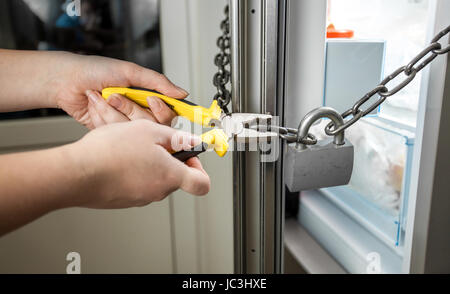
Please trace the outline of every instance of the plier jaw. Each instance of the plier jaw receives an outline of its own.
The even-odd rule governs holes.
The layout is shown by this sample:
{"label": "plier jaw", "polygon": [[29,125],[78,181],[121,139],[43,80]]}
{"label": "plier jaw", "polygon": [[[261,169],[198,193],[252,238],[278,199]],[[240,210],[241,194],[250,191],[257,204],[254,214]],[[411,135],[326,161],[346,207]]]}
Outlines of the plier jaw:
{"label": "plier jaw", "polygon": [[[262,143],[269,143],[278,137],[278,133],[271,131],[272,115],[242,113],[226,114],[222,114],[219,119],[214,118],[210,118],[208,127],[214,128],[213,129],[201,135],[202,142],[213,148],[218,155],[222,157],[226,154],[229,148],[229,142],[233,140],[236,145],[247,144],[252,145]],[[190,155],[195,156],[207,150],[204,145],[195,147],[191,150],[181,152],[174,155],[182,160]]]}
{"label": "plier jaw", "polygon": [[269,142],[273,139],[278,138],[278,133],[270,131],[273,117],[271,115],[248,113],[233,113],[231,114],[222,116],[219,121],[214,120],[210,121],[219,128],[221,128],[229,138],[229,140],[233,139],[235,143],[242,144],[247,144],[263,142]]}

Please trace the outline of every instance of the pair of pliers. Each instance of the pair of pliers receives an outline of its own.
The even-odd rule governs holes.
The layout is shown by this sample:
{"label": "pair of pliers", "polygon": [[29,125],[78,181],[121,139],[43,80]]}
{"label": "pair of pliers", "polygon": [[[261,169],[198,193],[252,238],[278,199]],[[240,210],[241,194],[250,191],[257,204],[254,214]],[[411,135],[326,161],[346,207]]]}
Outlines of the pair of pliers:
{"label": "pair of pliers", "polygon": [[[213,129],[201,135],[202,144],[191,149],[173,153],[174,157],[184,162],[190,158],[194,157],[207,150],[213,148],[218,155],[222,157],[226,154],[229,148],[229,143],[232,139],[237,143],[246,144],[250,143],[267,142],[277,137],[278,133],[269,131],[272,117],[271,115],[242,113],[235,113],[226,115],[214,100],[210,107],[206,108],[193,103],[184,99],[176,99],[151,91],[144,89],[140,89],[117,87],[103,89],[102,93],[103,99],[108,99],[111,94],[119,94],[135,102],[143,107],[148,108],[147,97],[156,96],[162,100],[179,116],[185,117],[192,122]],[[266,126],[260,129],[259,125]]]}

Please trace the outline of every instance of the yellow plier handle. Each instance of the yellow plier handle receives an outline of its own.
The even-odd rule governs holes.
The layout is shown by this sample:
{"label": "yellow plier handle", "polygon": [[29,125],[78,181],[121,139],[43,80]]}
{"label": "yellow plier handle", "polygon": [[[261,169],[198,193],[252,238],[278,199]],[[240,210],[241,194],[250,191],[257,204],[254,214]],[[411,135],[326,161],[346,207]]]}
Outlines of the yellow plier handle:
{"label": "yellow plier handle", "polygon": [[221,157],[225,155],[227,151],[229,146],[228,142],[228,138],[224,132],[220,129],[213,129],[201,135],[202,144],[194,147],[190,150],[180,151],[173,154],[174,157],[184,162],[185,161],[192,157],[194,157],[205,151],[212,146],[217,154]]}
{"label": "yellow plier handle", "polygon": [[182,99],[176,99],[154,92],[147,90],[118,87],[104,88],[101,95],[105,98],[103,99],[108,99],[110,95],[118,93],[122,95],[142,106],[148,108],[147,97],[155,96],[163,100],[166,104],[170,106],[177,115],[184,117],[195,123],[208,127],[211,119],[219,120],[222,113],[221,109],[218,105],[216,100],[214,100],[209,109],[195,104],[189,101]]}
{"label": "yellow plier handle", "polygon": [[[186,100],[172,98],[158,93],[143,89],[137,89],[118,87],[103,88],[102,94],[103,98],[107,99],[113,94],[119,94],[131,100],[144,107],[149,107],[147,100],[148,97],[155,96],[163,100],[166,104],[170,106],[177,115],[184,117],[195,123],[202,125],[206,127],[210,127],[209,123],[212,119],[219,120],[223,111],[221,109],[218,105],[215,99],[209,108],[202,107]],[[182,151],[172,154],[177,158],[184,161],[205,151],[212,146],[217,154],[221,157],[225,155],[229,147],[227,135],[220,129],[214,129],[202,134],[201,138],[203,143],[202,146],[197,146],[187,151]]]}

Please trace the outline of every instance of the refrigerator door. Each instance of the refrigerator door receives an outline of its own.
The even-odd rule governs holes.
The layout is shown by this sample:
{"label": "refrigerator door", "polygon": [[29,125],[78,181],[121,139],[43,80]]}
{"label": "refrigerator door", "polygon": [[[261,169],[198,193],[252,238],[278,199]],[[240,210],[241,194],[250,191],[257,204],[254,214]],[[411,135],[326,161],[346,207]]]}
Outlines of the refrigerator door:
{"label": "refrigerator door", "polygon": [[[287,0],[244,1],[230,0],[232,62],[232,76],[233,112],[245,112],[268,113],[274,116],[280,125],[297,126],[301,117],[313,108],[321,105],[323,92],[324,45],[326,6],[326,0],[291,1]],[[261,152],[233,152],[234,194],[234,213],[235,273],[282,273],[284,257],[283,250],[284,209],[283,158],[284,142],[280,141],[272,146],[269,158]],[[301,36],[301,40],[297,39],[288,40],[288,35],[296,34]],[[297,77],[287,86],[289,79],[284,77]],[[291,63],[296,66],[287,66]]]}
{"label": "refrigerator door", "polygon": [[[449,149],[444,146],[448,136],[448,92],[449,86],[448,55],[437,57],[416,81],[409,88],[388,99],[391,117],[383,116],[387,103],[382,105],[380,117],[365,118],[346,131],[346,136],[355,146],[355,167],[350,185],[312,191],[302,191],[300,196],[296,196],[300,201],[297,220],[289,221],[285,229],[287,247],[307,273],[327,273],[344,271],[352,273],[428,273],[449,271],[448,255],[450,243],[442,223],[449,224],[448,215],[442,207],[448,207],[447,186],[445,174],[448,170]],[[324,70],[328,61],[325,55],[324,33],[318,30],[325,28],[327,5],[324,0],[322,8],[314,11],[315,1],[288,1],[288,15],[286,29],[286,58],[285,69],[284,124],[294,128],[304,114],[314,108],[322,105],[328,74]],[[419,19],[410,17],[411,22],[419,27],[426,42],[411,53],[411,47],[405,48],[404,43],[414,43],[419,35],[416,29],[412,35],[403,34],[413,26],[395,27],[395,32],[379,30],[386,36],[387,52],[385,75],[409,61],[408,54],[416,55],[440,31],[449,25],[448,21],[450,9],[448,1],[433,1],[404,4],[380,0],[382,12],[386,6],[398,11],[414,10],[429,17]],[[413,118],[417,123],[392,118],[393,104],[411,108],[413,103],[411,95],[415,88],[418,104],[417,111]],[[360,32],[364,24],[360,17],[355,17]],[[391,53],[396,50],[403,53],[402,58],[395,58]],[[345,1],[335,0],[330,3],[343,6],[347,5]],[[366,9],[367,17],[371,17],[374,11]],[[441,39],[442,44],[448,44],[448,36]],[[344,17],[352,14],[345,10]],[[323,125],[317,128],[323,133]],[[342,76],[348,68],[341,71]]]}
{"label": "refrigerator door", "polygon": [[[423,74],[416,127],[405,129],[413,135],[406,135],[392,126],[387,129],[403,143],[405,163],[401,176],[398,170],[387,179],[394,180],[402,196],[390,210],[382,211],[369,200],[376,192],[363,197],[361,191],[352,194],[343,187],[328,190],[307,192],[301,197],[298,221],[288,223],[289,236],[284,237],[285,191],[283,180],[283,161],[284,141],[278,142],[277,161],[264,162],[263,152],[233,152],[234,238],[235,273],[283,273],[284,246],[290,249],[289,256],[294,256],[306,272],[379,272],[433,272],[445,270],[447,265],[436,258],[441,254],[448,256],[448,236],[437,223],[448,222],[448,218],[441,208],[448,207],[448,199],[443,196],[447,183],[441,179],[449,167],[442,164],[449,155],[448,148],[438,148],[438,143],[447,139],[449,132],[445,133],[447,98],[449,81],[447,55],[436,60]],[[328,0],[247,1],[231,0],[232,76],[233,112],[268,113],[277,117],[280,125],[295,128],[306,113],[323,104],[326,72],[325,36]],[[430,1],[430,21],[429,38],[448,25],[448,1]],[[357,191],[357,176],[352,184]],[[361,134],[355,127],[355,138]],[[379,131],[385,135],[378,125],[373,125]],[[339,246],[338,239],[347,240]],[[381,155],[390,155],[386,149]],[[357,254],[359,259],[350,260]],[[356,232],[361,232],[360,236],[354,236]],[[345,253],[342,248],[350,248]]]}
{"label": "refrigerator door", "polygon": [[[277,141],[272,143],[269,153],[263,153],[261,149],[257,152],[233,152],[234,192],[235,211],[234,215],[235,233],[235,273],[280,273],[282,268],[283,244],[282,232],[283,228],[283,187],[281,183],[282,165],[281,142]],[[232,47],[232,74],[233,112],[268,113],[283,122],[283,110],[282,81],[284,44],[283,33],[286,2],[273,0],[257,1],[252,0],[246,1],[232,0],[230,4]]]}

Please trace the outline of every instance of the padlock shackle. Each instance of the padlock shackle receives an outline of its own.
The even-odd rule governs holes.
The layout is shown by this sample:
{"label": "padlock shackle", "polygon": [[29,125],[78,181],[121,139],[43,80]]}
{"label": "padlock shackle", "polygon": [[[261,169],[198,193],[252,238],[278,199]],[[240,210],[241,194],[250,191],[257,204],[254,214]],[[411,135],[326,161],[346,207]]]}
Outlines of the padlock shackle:
{"label": "padlock shackle", "polygon": [[[301,149],[305,149],[306,145],[302,144],[301,141],[307,137],[310,129],[313,124],[318,120],[325,117],[330,119],[334,124],[336,128],[344,124],[343,118],[335,109],[328,107],[320,107],[313,110],[307,114],[305,116],[300,123],[298,129],[297,148]],[[334,144],[338,145],[342,145],[345,143],[344,134],[344,130],[334,136]]]}

